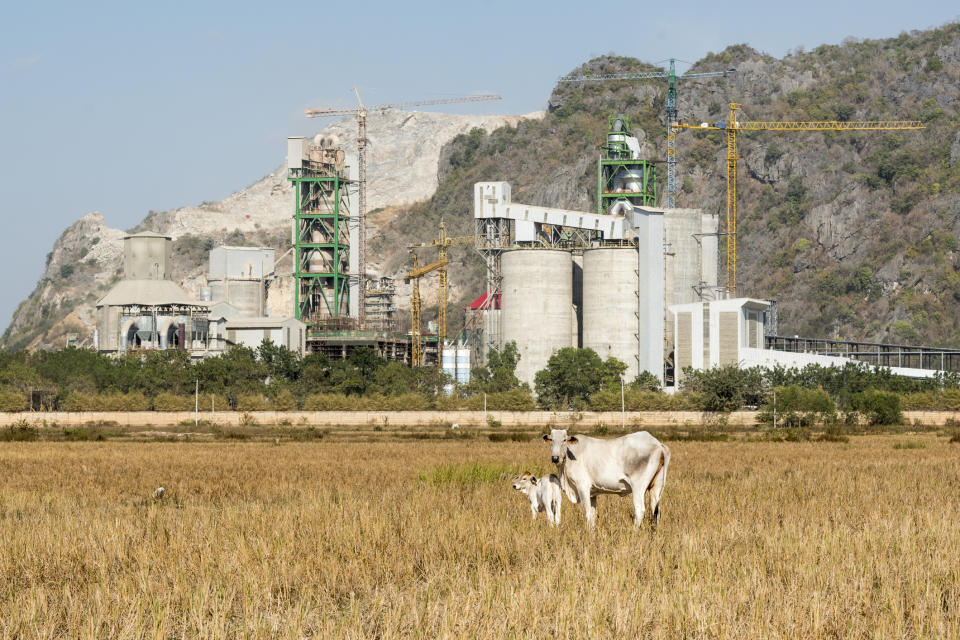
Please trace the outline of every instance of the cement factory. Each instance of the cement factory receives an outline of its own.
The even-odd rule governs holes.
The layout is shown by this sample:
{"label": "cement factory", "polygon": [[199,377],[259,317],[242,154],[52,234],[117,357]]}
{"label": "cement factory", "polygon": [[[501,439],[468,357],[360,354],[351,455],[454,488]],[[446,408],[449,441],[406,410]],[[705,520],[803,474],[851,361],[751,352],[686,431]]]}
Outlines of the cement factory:
{"label": "cement factory", "polygon": [[[382,357],[416,366],[438,366],[459,384],[469,381],[470,367],[483,363],[487,352],[516,342],[521,358],[515,375],[533,387],[535,374],[563,347],[587,348],[625,362],[627,382],[646,371],[671,390],[681,382],[685,367],[701,369],[724,365],[801,367],[807,364],[840,365],[851,360],[890,368],[895,373],[919,378],[960,369],[960,351],[921,347],[780,336],[776,301],[739,296],[729,269],[735,268],[735,218],[721,231],[719,216],[694,208],[658,207],[657,164],[645,157],[627,115],[612,115],[597,163],[596,209],[592,211],[563,210],[513,202],[509,182],[483,182],[473,185],[474,235],[448,238],[441,222],[438,239],[411,249],[412,263],[406,276],[412,287],[410,331],[399,331],[395,281],[365,271],[364,121],[360,114],[359,179],[350,178],[343,150],[328,138],[291,137],[287,145],[287,177],[293,188],[291,241],[293,257],[293,305],[288,316],[273,318],[266,313],[265,297],[277,264],[273,249],[223,246],[210,250],[207,284],[196,301],[171,280],[171,238],[152,233],[131,234],[124,239],[124,277],[97,304],[97,349],[117,355],[138,349],[185,349],[195,358],[218,354],[238,345],[256,347],[266,338],[301,354],[318,353],[341,359],[360,347],[371,347]],[[466,329],[453,338],[447,334],[447,250],[454,245],[470,245],[486,264],[485,286],[465,311]],[[420,280],[437,272],[437,321],[422,327]],[[705,129],[750,129],[751,123],[739,123],[732,104],[730,123],[701,124]],[[668,204],[675,203],[675,167],[668,161]],[[726,235],[727,279],[721,283],[720,246]],[[436,260],[420,263],[426,250],[437,250]],[[736,165],[733,161],[734,209]]]}

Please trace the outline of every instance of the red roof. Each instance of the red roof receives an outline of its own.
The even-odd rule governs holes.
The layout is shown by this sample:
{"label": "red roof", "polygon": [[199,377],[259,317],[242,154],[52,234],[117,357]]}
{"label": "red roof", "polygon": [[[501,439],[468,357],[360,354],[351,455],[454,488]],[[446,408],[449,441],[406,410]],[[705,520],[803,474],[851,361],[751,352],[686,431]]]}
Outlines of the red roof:
{"label": "red roof", "polygon": [[[488,294],[485,292],[468,305],[469,310],[491,309],[491,306],[488,302]],[[500,300],[501,294],[494,294],[492,308],[499,310],[500,308]]]}

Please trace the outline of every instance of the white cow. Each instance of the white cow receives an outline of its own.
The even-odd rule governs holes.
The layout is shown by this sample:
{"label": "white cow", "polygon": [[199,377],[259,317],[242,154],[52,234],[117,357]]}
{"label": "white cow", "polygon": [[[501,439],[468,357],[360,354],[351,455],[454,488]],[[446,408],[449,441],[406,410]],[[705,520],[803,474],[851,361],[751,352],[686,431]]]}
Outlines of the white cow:
{"label": "white cow", "polygon": [[572,503],[583,503],[587,523],[594,526],[597,494],[633,495],[635,514],[635,525],[641,526],[645,509],[645,494],[649,490],[654,521],[659,523],[659,507],[671,455],[669,449],[647,432],[641,431],[613,439],[600,439],[579,435],[568,436],[567,431],[555,429],[542,438],[551,444],[551,459],[557,466],[562,488]]}
{"label": "white cow", "polygon": [[552,525],[559,525],[561,516],[562,494],[559,480],[556,475],[550,474],[548,478],[537,478],[527,471],[513,480],[513,488],[527,495],[529,500],[532,516],[535,520],[537,512],[545,511],[548,522]]}

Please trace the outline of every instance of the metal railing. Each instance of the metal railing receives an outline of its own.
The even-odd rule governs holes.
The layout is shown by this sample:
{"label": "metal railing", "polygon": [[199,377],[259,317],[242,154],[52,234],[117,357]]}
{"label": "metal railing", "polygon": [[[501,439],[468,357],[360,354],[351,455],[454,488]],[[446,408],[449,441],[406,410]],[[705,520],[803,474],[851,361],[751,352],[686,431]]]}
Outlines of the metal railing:
{"label": "metal railing", "polygon": [[812,354],[847,358],[876,366],[920,369],[925,370],[960,371],[960,350],[920,346],[810,338],[777,336],[766,336],[765,343],[767,349],[780,351]]}

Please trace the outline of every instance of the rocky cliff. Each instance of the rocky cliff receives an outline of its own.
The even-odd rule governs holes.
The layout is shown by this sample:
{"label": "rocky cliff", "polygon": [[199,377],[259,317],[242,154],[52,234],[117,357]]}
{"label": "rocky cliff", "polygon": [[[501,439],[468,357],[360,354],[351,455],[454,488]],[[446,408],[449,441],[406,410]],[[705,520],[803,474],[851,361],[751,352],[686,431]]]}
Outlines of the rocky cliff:
{"label": "rocky cliff", "polygon": [[[739,136],[739,278],[740,294],[779,300],[783,334],[960,347],[960,120],[960,23],[883,40],[849,40],[776,59],[739,44],[696,62],[690,72],[736,70],[725,78],[678,82],[680,118],[688,123],[727,120],[729,101],[742,104],[741,120],[788,121],[923,120],[926,130],[893,132],[746,132]],[[431,222],[444,218],[455,234],[469,232],[469,201],[474,181],[499,180],[511,181],[516,202],[590,210],[596,194],[595,162],[610,114],[626,113],[656,159],[666,158],[665,121],[666,81],[658,80],[558,84],[550,97],[547,117],[487,133],[457,137],[443,155],[441,171],[444,178],[433,198],[406,211],[385,228],[381,237],[429,239]],[[678,206],[702,208],[726,217],[726,138],[723,132],[683,132],[678,135]],[[483,269],[467,251],[452,256],[462,264],[451,271],[451,284],[467,298],[481,287]],[[588,62],[570,73],[620,73],[652,69],[636,59],[606,56]]]}
{"label": "rocky cliff", "polygon": [[[94,304],[121,275],[123,230],[109,228],[100,213],[89,213],[64,231],[48,256],[45,271],[33,293],[20,304],[0,342],[0,348],[54,348],[63,346],[66,333],[77,333],[81,342],[90,343],[95,325]],[[174,279],[196,296],[205,284],[207,250],[220,244],[273,246],[281,256],[290,246],[290,221],[292,214],[293,194],[283,165],[260,180],[221,201],[150,213],[134,230],[150,230],[170,235],[174,241]],[[389,111],[368,116],[368,208],[372,213],[367,231],[371,240],[378,238],[379,226],[390,222],[400,207],[430,198],[438,186],[441,148],[453,138],[477,128],[492,130],[505,125],[514,125],[525,118],[540,118],[542,112],[523,116],[476,116],[413,112]],[[336,139],[345,150],[348,164],[355,173],[357,124],[352,118],[328,126],[320,133]],[[292,311],[292,278],[284,276],[271,283],[268,300],[273,315],[289,315]],[[278,273],[290,273],[292,265],[289,256],[278,265]],[[371,255],[370,268],[376,270],[382,261]]]}
{"label": "rocky cliff", "polygon": [[[882,40],[849,40],[777,59],[738,44],[698,61],[690,71],[737,70],[726,78],[679,82],[679,112],[685,122],[726,120],[729,101],[741,103],[743,120],[783,121],[923,120],[928,128],[919,132],[747,132],[739,137],[739,280],[742,294],[779,300],[783,334],[960,347],[960,31],[960,23]],[[384,274],[401,275],[408,259],[406,245],[432,240],[441,219],[452,236],[472,233],[472,187],[477,181],[509,181],[516,201],[590,211],[596,198],[595,164],[610,114],[627,113],[654,159],[666,158],[664,80],[559,84],[549,97],[544,118],[451,120],[446,128],[434,125],[427,114],[393,113],[371,117],[369,264]],[[67,231],[57,244],[39,287],[20,307],[2,343],[8,346],[55,344],[67,324],[89,326],[89,305],[119,268],[118,254],[107,248],[119,235],[104,229],[102,219],[89,216]],[[174,235],[186,269],[179,276],[187,286],[200,280],[206,245],[223,241],[266,243],[283,250],[287,245],[290,195],[281,170],[225,201],[151,215],[141,226]],[[722,132],[684,132],[678,134],[680,205],[725,214],[726,139]],[[451,249],[451,327],[462,317],[456,308],[481,291],[484,267],[470,247]],[[585,63],[572,73],[612,73],[650,70],[652,66],[631,58],[604,56]],[[329,128],[352,150],[353,122]],[[289,303],[271,292],[275,309],[289,310]],[[100,250],[92,242],[94,232],[107,239]],[[434,287],[423,287],[428,307]]]}

